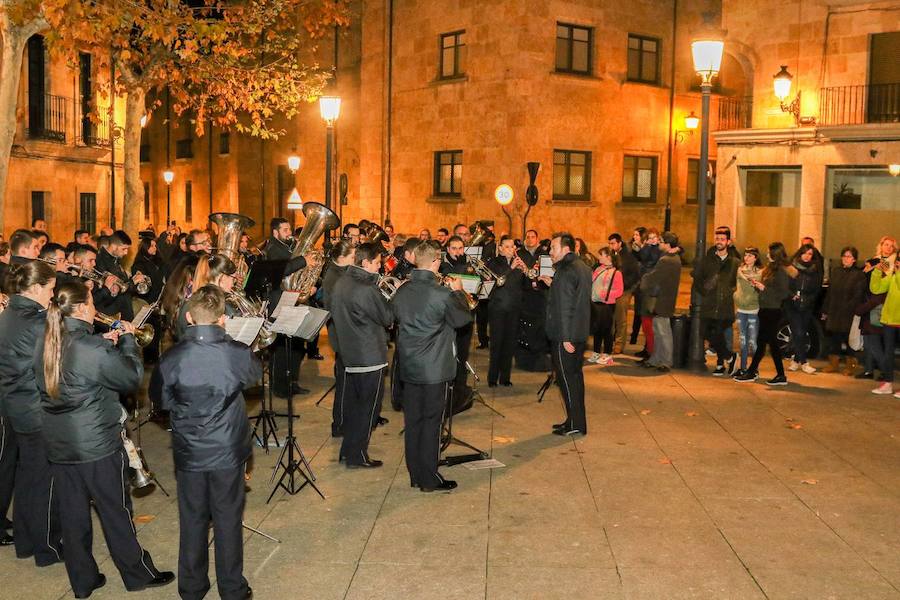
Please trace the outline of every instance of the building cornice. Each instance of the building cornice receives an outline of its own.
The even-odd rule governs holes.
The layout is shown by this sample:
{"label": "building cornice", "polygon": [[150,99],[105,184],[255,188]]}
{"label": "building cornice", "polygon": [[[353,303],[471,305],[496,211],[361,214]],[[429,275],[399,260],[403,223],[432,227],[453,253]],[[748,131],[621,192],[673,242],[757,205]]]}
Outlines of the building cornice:
{"label": "building cornice", "polygon": [[744,129],[713,132],[712,134],[718,145],[742,145],[765,144],[843,142],[866,141],[885,141],[900,140],[900,123],[874,123],[872,124],[764,129]]}

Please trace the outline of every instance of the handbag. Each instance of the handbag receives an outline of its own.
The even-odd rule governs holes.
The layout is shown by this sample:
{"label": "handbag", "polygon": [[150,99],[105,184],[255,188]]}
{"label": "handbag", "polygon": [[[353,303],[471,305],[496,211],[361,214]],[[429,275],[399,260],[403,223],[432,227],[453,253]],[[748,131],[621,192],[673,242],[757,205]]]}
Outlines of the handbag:
{"label": "handbag", "polygon": [[853,318],[848,338],[848,346],[855,351],[859,351],[863,349],[864,342],[860,327],[860,316],[856,314]]}
{"label": "handbag", "polygon": [[876,327],[882,327],[881,318],[883,307],[883,303],[874,308],[870,311],[869,316],[870,324]]}

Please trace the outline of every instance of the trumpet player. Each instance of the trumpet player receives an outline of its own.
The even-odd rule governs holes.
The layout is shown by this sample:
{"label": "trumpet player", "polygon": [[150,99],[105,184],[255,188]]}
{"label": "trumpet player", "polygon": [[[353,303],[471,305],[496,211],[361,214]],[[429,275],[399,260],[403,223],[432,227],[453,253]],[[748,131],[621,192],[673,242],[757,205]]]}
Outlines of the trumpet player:
{"label": "trumpet player", "polygon": [[516,253],[515,243],[511,236],[503,235],[498,248],[499,254],[487,263],[487,268],[499,278],[505,278],[502,286],[496,284],[491,292],[488,312],[489,326],[491,334],[490,355],[488,374],[488,386],[493,387],[499,384],[505,386],[511,386],[511,376],[512,360],[518,337],[519,318],[522,300],[523,290],[527,282],[525,273],[528,269],[524,262]]}
{"label": "trumpet player", "polygon": [[[115,276],[122,283],[130,282],[134,284],[146,280],[146,276],[140,273],[130,278],[121,264],[121,259],[128,255],[132,243],[129,235],[123,231],[116,231],[108,238],[108,247],[100,249],[96,261],[97,269]],[[129,289],[122,289],[117,285],[113,287],[119,289],[108,297],[102,296],[96,298],[98,311],[108,314],[119,314],[123,319],[131,321],[134,316],[131,298],[133,286],[129,286]]]}
{"label": "trumpet player", "polygon": [[252,593],[243,574],[242,516],[245,502],[245,465],[252,453],[250,432],[242,390],[260,378],[262,369],[250,348],[231,339],[224,331],[225,313],[225,297],[220,288],[208,285],[197,289],[187,302],[186,316],[191,324],[182,340],[164,355],[151,380],[150,397],[158,408],[171,411],[172,441],[177,482],[180,534],[178,572],[178,592],[184,600],[200,600],[211,589],[208,574],[208,527],[211,519],[214,533],[218,592],[221,598],[236,599],[252,598]]}
{"label": "trumpet player", "polygon": [[23,264],[35,259],[39,256],[40,248],[36,237],[29,230],[19,229],[14,232],[10,237],[9,241],[10,259],[5,263],[0,263],[0,287],[5,288],[6,286],[5,281],[6,275],[12,265]]}
{"label": "trumpet player", "polygon": [[161,572],[154,566],[151,556],[138,542],[133,522],[133,511],[127,483],[128,460],[123,445],[123,423],[125,415],[119,400],[119,395],[134,392],[142,382],[143,367],[131,323],[121,322],[121,328],[99,335],[93,335],[95,310],[91,294],[80,281],[60,285],[50,302],[46,320],[46,331],[39,341],[36,361],[44,444],[52,467],[54,496],[58,499],[66,569],[76,598],[88,598],[95,589],[105,586],[106,578],[99,571],[92,552],[91,502],[96,508],[110,553],[128,592],[166,585],[174,580],[173,572]]}
{"label": "trumpet player", "polygon": [[39,568],[62,561],[57,503],[52,493],[51,475],[41,416],[40,393],[36,379],[35,365],[36,349],[44,334],[48,306],[52,297],[55,284],[55,271],[47,264],[37,260],[12,266],[7,276],[7,289],[10,294],[8,306],[0,315],[0,338],[3,342],[0,352],[0,396],[4,420],[9,420],[19,455],[15,475],[13,515],[16,556],[23,559],[32,557]]}
{"label": "trumpet player", "polygon": [[[469,373],[466,365],[469,356],[474,326],[472,322],[468,322],[456,330],[457,371],[453,387],[454,407],[461,407],[460,410],[467,408],[466,404],[471,405],[471,391],[467,384],[468,375]],[[473,269],[469,264],[465,254],[464,241],[460,236],[454,235],[448,239],[446,256],[440,266],[440,274],[444,276],[454,275],[473,274]]]}
{"label": "trumpet player", "polygon": [[[333,312],[332,302],[334,289],[339,280],[345,275],[349,267],[354,263],[356,246],[349,239],[342,239],[337,243],[333,245],[330,256],[330,260],[324,272],[322,285],[323,291],[322,298],[324,306],[329,312]],[[331,429],[332,437],[339,437],[343,435],[344,414],[343,412],[346,375],[342,355],[340,351],[333,318],[329,318],[327,324],[328,340],[335,354],[334,371],[335,381],[334,400],[332,408],[332,422]]]}
{"label": "trumpet player", "polygon": [[370,437],[379,417],[385,370],[388,366],[387,347],[387,328],[393,324],[393,317],[387,301],[377,287],[382,260],[380,243],[368,242],[356,248],[354,263],[335,284],[330,302],[333,324],[345,369],[343,420],[343,441],[339,455],[349,468],[376,468],[382,466],[382,461],[369,458],[368,451]]}

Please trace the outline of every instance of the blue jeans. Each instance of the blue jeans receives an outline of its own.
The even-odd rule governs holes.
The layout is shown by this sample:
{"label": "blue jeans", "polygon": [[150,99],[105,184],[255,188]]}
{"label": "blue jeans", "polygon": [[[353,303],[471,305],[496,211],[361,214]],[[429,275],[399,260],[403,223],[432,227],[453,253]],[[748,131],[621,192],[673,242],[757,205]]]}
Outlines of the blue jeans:
{"label": "blue jeans", "polygon": [[739,328],[740,350],[740,370],[746,369],[748,357],[751,359],[756,350],[759,325],[759,319],[758,314],[753,314],[737,312],[737,319]]}
{"label": "blue jeans", "polygon": [[876,368],[880,370],[884,356],[882,335],[879,331],[879,333],[863,335],[864,371],[871,374]]}
{"label": "blue jeans", "polygon": [[785,312],[790,324],[791,332],[791,343],[794,355],[793,360],[800,364],[806,363],[809,346],[808,333],[812,316],[811,310],[794,306],[792,302],[787,302],[785,306]]}

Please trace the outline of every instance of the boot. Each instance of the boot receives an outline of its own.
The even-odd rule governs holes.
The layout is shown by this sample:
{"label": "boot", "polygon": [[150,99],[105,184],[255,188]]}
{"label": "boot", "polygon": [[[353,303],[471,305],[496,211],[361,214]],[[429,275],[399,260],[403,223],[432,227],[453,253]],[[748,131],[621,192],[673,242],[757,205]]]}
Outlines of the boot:
{"label": "boot", "polygon": [[823,373],[835,373],[839,371],[840,361],[840,357],[837,355],[828,355],[828,364],[822,370]]}
{"label": "boot", "polygon": [[843,371],[844,376],[854,376],[857,368],[859,364],[856,358],[852,357],[847,357],[845,369]]}

